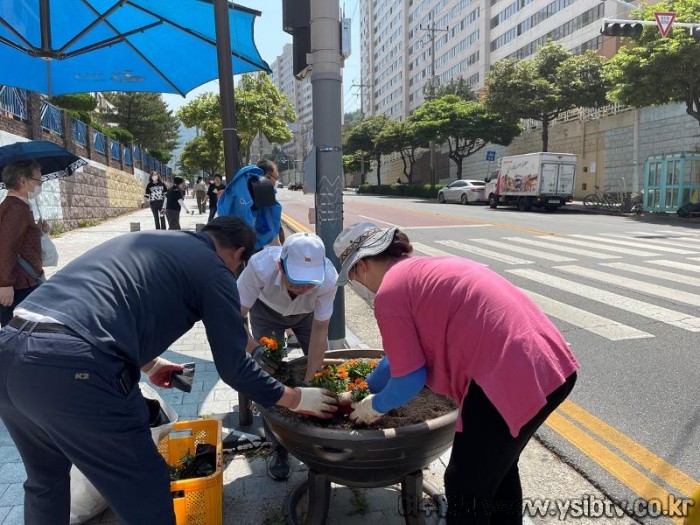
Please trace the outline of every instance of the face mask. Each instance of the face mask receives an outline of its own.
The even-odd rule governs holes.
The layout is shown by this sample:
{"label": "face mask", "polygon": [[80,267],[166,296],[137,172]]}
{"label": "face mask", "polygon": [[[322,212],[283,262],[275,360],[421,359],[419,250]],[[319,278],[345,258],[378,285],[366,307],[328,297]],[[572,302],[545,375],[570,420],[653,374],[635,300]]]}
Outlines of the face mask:
{"label": "face mask", "polygon": [[374,302],[376,294],[369,289],[366,285],[366,280],[367,274],[365,271],[363,282],[353,281],[351,283],[354,291],[366,302],[367,302],[371,309],[374,310]]}
{"label": "face mask", "polygon": [[28,193],[29,198],[35,199],[41,194],[42,190],[42,185],[37,185],[33,190]]}

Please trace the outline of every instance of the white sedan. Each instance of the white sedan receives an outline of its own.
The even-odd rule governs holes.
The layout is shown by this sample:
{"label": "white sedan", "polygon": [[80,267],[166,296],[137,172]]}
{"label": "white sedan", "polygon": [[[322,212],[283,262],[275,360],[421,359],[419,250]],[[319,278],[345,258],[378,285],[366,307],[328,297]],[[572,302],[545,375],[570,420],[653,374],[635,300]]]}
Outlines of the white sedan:
{"label": "white sedan", "polygon": [[476,180],[458,180],[439,190],[437,198],[440,203],[451,202],[458,202],[462,204],[469,204],[475,202],[487,202],[484,192],[485,181]]}

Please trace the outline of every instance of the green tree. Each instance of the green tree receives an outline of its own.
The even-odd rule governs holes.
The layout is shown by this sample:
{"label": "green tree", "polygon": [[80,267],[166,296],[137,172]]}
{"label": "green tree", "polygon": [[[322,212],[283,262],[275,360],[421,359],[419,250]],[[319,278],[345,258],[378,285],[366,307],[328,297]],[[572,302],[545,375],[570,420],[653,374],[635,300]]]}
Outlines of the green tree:
{"label": "green tree", "polygon": [[344,123],[344,131],[348,131],[354,127],[358,124],[363,120],[363,114],[360,108],[352,112],[345,113],[343,121]]}
{"label": "green tree", "polygon": [[426,102],[413,113],[414,129],[423,141],[433,140],[438,144],[447,144],[449,151],[449,158],[457,165],[457,179],[462,179],[462,164],[464,159],[483,148],[489,143],[503,145],[508,145],[521,130],[518,124],[504,120],[500,114],[490,112],[480,103],[461,99],[455,95],[447,95],[440,98]]}
{"label": "green tree", "polygon": [[439,85],[436,90],[436,99],[449,94],[455,95],[464,100],[475,100],[476,98],[471,87],[463,77],[458,77],[445,84]]}
{"label": "green tree", "polygon": [[381,185],[381,155],[392,152],[384,150],[377,146],[376,140],[380,132],[391,122],[387,116],[383,115],[381,116],[373,116],[363,120],[349,131],[345,136],[345,153],[364,153],[377,161],[377,186]]}
{"label": "green tree", "polygon": [[215,173],[219,173],[223,171],[223,154],[221,144],[217,141],[211,142],[208,137],[204,135],[199,135],[186,144],[180,157],[180,166],[183,172],[190,173],[196,173],[201,169],[211,176]]}
{"label": "green tree", "polygon": [[416,154],[419,148],[424,148],[428,147],[428,142],[423,135],[416,132],[416,126],[411,118],[404,121],[392,121],[381,130],[375,140],[377,147],[383,151],[390,153],[393,152],[398,152],[401,157],[403,165],[403,172],[409,184],[413,184],[413,170],[416,160]]}
{"label": "green tree", "polygon": [[243,75],[235,91],[237,122],[238,133],[241,141],[241,150],[246,152],[246,162],[250,160],[251,146],[255,137],[259,133],[265,136],[271,144],[284,144],[292,139],[292,134],[287,124],[295,121],[297,117],[293,107],[287,96],[279,91],[267,74],[260,72],[259,73]]}
{"label": "green tree", "polygon": [[179,134],[179,121],[163,100],[161,94],[155,93],[129,92],[116,92],[105,94],[109,102],[114,105],[114,111],[104,118],[109,122],[129,131],[134,137],[137,142],[150,151],[160,150],[169,154],[176,147]]}
{"label": "green tree", "polygon": [[[686,113],[700,122],[700,44],[688,35],[687,29],[675,28],[666,38],[660,37],[658,30],[654,27],[645,27],[639,41],[633,41],[626,39],[629,46],[621,48],[608,64],[605,71],[605,75],[612,85],[608,95],[611,100],[630,106],[640,107],[658,105],[675,102],[685,103]],[[646,20],[654,20],[653,11],[673,11],[677,13],[676,22],[700,22],[700,4],[695,0],[676,0],[672,2],[661,2],[636,13],[635,18]]]}
{"label": "green tree", "polygon": [[594,107],[605,103],[609,84],[604,76],[605,58],[592,51],[588,51],[581,55],[573,55],[559,43],[550,41],[539,49],[533,58],[527,60],[505,59],[493,65],[486,77],[484,103],[489,110],[503,115],[508,121],[515,122],[520,119],[533,119],[542,123],[542,151],[548,151],[549,124],[562,113],[577,107]]}
{"label": "green tree", "polygon": [[86,93],[72,94],[58,96],[50,98],[49,102],[54,105],[67,111],[72,117],[89,125],[93,119],[93,114],[97,106],[97,101],[95,97]]}

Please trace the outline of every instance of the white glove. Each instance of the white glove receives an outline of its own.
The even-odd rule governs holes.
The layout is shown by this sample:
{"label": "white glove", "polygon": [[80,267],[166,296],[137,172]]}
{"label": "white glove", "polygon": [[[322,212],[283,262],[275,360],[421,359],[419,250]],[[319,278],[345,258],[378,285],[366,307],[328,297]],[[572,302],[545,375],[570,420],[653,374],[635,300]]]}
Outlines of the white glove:
{"label": "white glove", "polygon": [[353,411],[349,417],[354,423],[368,425],[374,422],[383,416],[384,414],[373,409],[372,402],[374,395],[369,395],[360,401],[352,404]]}
{"label": "white glove", "polygon": [[297,407],[290,410],[307,415],[312,415],[321,418],[330,418],[337,409],[337,401],[332,392],[326,389],[307,387],[297,387],[301,394],[301,399]]}

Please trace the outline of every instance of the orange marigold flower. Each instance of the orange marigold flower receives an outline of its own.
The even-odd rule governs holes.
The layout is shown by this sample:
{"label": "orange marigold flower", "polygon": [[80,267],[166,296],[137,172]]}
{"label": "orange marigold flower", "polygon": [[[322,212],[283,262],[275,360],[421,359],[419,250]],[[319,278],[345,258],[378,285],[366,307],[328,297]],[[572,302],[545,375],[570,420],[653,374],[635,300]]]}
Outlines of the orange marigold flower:
{"label": "orange marigold flower", "polygon": [[357,386],[358,385],[364,382],[362,378],[358,378],[357,379],[356,378],[354,382]]}
{"label": "orange marigold flower", "polygon": [[354,390],[355,386],[355,384],[353,383],[349,383],[347,386],[347,391],[351,391]]}
{"label": "orange marigold flower", "polygon": [[336,375],[342,379],[347,379],[348,377],[348,373],[346,369],[342,367],[339,367],[336,372]]}
{"label": "orange marigold flower", "polygon": [[361,381],[358,386],[359,388],[364,389],[368,389],[368,385],[365,381]]}

